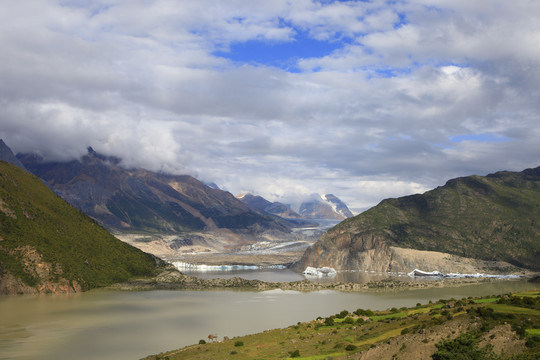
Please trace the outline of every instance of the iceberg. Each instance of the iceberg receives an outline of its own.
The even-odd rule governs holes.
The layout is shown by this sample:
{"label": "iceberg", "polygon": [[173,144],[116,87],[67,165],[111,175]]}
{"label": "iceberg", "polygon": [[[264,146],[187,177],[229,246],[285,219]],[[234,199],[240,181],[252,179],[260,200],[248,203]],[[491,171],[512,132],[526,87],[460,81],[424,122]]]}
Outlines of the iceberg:
{"label": "iceberg", "polygon": [[436,271],[428,272],[417,269],[415,269],[409,273],[408,272],[408,276],[412,277],[421,276],[427,276],[442,277],[445,275],[438,271]]}
{"label": "iceberg", "polygon": [[337,273],[335,269],[328,267],[317,268],[311,267],[306,267],[306,268],[303,273],[304,276],[309,277],[319,277],[317,278],[326,277],[333,277],[337,275]]}
{"label": "iceberg", "polygon": [[474,274],[468,274],[452,273],[444,274],[438,271],[433,271],[429,272],[420,270],[419,269],[415,269],[409,273],[408,272],[408,276],[413,277],[433,277],[456,278],[488,278],[511,279],[518,279],[522,277],[519,275],[510,275],[512,274],[504,275],[498,275],[478,273]]}

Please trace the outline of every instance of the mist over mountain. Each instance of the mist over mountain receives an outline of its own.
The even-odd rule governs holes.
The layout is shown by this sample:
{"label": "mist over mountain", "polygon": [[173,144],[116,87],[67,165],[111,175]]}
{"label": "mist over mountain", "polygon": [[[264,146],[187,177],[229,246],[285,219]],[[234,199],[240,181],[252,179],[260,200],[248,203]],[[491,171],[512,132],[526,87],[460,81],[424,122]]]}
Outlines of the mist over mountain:
{"label": "mist over mountain", "polygon": [[243,194],[237,197],[253,208],[286,218],[310,219],[313,220],[321,219],[330,220],[341,220],[353,216],[347,205],[334,195],[332,194],[323,195],[313,194],[306,199],[302,200],[298,207],[297,211],[294,210],[292,205],[279,202],[271,202],[259,195]]}
{"label": "mist over mountain", "polygon": [[271,202],[262,197],[263,196],[248,194],[243,194],[236,197],[240,200],[251,207],[260,211],[264,211],[281,217],[288,218],[301,218],[300,214],[291,209],[290,205],[287,205],[280,202]]}
{"label": "mist over mountain", "polygon": [[286,233],[290,232],[289,225],[277,218],[254,211],[229,193],[206,185],[191,176],[157,173],[139,168],[128,169],[121,167],[119,158],[103,156],[88,147],[88,153],[80,159],[66,162],[47,162],[35,154],[18,154],[18,158],[31,172],[45,181],[50,188],[71,204],[97,220],[111,230],[126,232],[172,233],[190,231],[225,229],[255,233],[268,230],[280,231]]}
{"label": "mist over mountain", "polygon": [[321,195],[313,194],[310,199],[301,203],[298,211],[301,216],[312,219],[324,219],[343,220],[353,216],[352,212],[348,208],[339,198],[332,194]]}
{"label": "mist over mountain", "polygon": [[1,138],[0,141],[0,160],[7,162],[16,166],[22,169],[26,170],[26,169],[23,164],[19,161],[13,153],[11,149],[5,143]]}

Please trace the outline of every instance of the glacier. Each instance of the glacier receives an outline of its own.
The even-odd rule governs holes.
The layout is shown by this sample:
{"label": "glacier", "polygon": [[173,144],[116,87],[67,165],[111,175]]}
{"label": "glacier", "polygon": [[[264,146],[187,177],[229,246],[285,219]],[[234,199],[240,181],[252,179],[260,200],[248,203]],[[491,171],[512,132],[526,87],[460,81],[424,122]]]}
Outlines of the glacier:
{"label": "glacier", "polygon": [[249,270],[274,269],[286,269],[286,265],[269,265],[265,266],[253,265],[246,265],[232,264],[218,265],[196,264],[187,263],[185,262],[176,261],[170,263],[173,265],[180,271],[210,272],[211,271],[226,271]]}

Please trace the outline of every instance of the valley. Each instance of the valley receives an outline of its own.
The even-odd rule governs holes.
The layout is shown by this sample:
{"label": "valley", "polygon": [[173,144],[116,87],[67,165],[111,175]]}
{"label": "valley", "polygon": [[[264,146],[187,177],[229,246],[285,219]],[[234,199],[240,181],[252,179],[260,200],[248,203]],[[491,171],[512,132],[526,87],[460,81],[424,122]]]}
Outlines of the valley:
{"label": "valley", "polygon": [[[123,169],[117,159],[104,157],[90,149],[87,156],[69,163],[42,163],[30,155],[4,156],[17,166],[1,162],[0,244],[1,288],[3,294],[42,293],[66,296],[69,314],[58,310],[55,297],[44,297],[44,313],[3,320],[0,324],[0,349],[14,359],[50,359],[76,354],[79,359],[129,359],[181,346],[188,348],[150,358],[215,356],[219,358],[231,355],[241,358],[263,355],[267,335],[281,334],[278,348],[267,348],[278,357],[299,355],[318,358],[327,356],[369,358],[406,353],[404,345],[415,354],[432,353],[435,345],[450,333],[460,335],[475,324],[459,312],[440,327],[436,305],[404,309],[412,300],[433,301],[446,295],[459,298],[533,289],[536,285],[527,281],[537,270],[536,224],[534,214],[523,211],[537,206],[538,169],[528,169],[521,173],[499,173],[488,176],[451,180],[448,184],[425,194],[388,200],[361,214],[350,218],[339,199],[332,195],[314,196],[296,211],[282,203],[271,203],[255,196],[237,197],[188,177],[152,173],[143,169]],[[329,318],[344,304],[349,310],[358,305],[378,311],[370,328],[342,326],[340,320],[334,320],[316,344],[306,340],[316,338],[311,329],[321,330],[320,320],[312,320],[317,313]],[[265,331],[260,344],[256,341],[242,349],[229,349],[230,343],[190,346],[206,332],[244,336],[246,345],[262,335],[253,332],[286,326],[288,330]],[[428,342],[419,343],[419,336],[402,333],[422,323],[434,331]],[[307,266],[328,267],[332,276],[319,278],[300,274]],[[448,232],[449,221],[467,228],[467,234],[476,234],[472,246],[467,246],[457,229]],[[501,234],[489,245],[480,229],[497,233],[484,223],[491,218]],[[0,311],[17,314],[18,305],[7,297],[0,297]],[[523,245],[510,253],[492,251],[486,256],[478,247],[497,250],[512,241]],[[497,328],[487,335],[497,345],[496,336],[515,338],[513,329]],[[145,342],[148,326],[168,342]],[[239,318],[258,319],[257,325],[240,321],[234,329],[229,326]],[[111,307],[127,307],[111,320]],[[86,344],[90,338],[99,345],[99,354]],[[26,298],[19,311],[24,311],[36,298]],[[179,306],[178,298],[185,313],[179,314],[168,305]],[[450,276],[425,276],[434,269]],[[457,250],[450,245],[448,233],[460,246]],[[452,208],[454,201],[467,211],[461,213]],[[24,168],[40,173],[44,180],[29,174]],[[143,315],[142,311],[159,315],[154,319]],[[431,232],[442,236],[440,241],[428,236]],[[192,302],[206,304],[204,308],[190,306]],[[210,307],[227,314],[220,318]],[[80,299],[68,295],[85,291]],[[261,305],[269,317],[260,318]],[[390,313],[384,305],[402,310]],[[513,226],[501,226],[503,220],[513,222]],[[116,338],[106,329],[114,329],[120,336]],[[58,312],[63,325],[55,326]],[[407,276],[415,268],[420,276]],[[300,345],[288,350],[287,342]],[[85,299],[98,299],[98,303],[86,303]],[[109,334],[106,339],[92,334]],[[509,279],[495,276],[513,274]],[[477,308],[470,301],[468,310]],[[103,312],[102,320],[93,317]]]}
{"label": "valley", "polygon": [[335,0],[270,1],[92,0],[2,1],[0,17],[0,360],[175,360],[294,359],[317,360],[540,360],[540,47],[540,1]]}

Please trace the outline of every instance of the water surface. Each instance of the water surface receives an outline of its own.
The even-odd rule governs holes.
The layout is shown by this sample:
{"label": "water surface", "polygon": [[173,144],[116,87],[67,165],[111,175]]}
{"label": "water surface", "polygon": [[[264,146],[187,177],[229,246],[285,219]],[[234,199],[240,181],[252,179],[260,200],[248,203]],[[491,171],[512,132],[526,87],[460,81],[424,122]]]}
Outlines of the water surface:
{"label": "water surface", "polygon": [[53,295],[0,297],[0,359],[78,359],[82,360],[101,359],[134,359],[195,343],[213,333],[217,333],[220,339],[224,336],[231,337],[290,325],[337,313],[344,309],[352,311],[362,307],[377,310],[425,303],[443,298],[489,295],[534,288],[533,284],[521,281],[500,282],[451,288],[410,290],[395,292],[343,293],[331,291],[305,293],[276,290],[261,292],[212,291],[162,291],[128,292],[96,291],[73,295]]}

